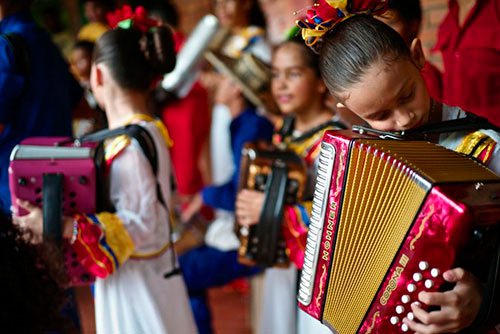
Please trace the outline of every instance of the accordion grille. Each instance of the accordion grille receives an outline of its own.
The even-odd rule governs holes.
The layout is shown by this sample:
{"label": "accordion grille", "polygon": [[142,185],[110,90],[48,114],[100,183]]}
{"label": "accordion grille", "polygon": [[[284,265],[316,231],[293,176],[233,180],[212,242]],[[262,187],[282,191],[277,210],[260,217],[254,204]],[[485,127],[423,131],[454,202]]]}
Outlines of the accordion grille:
{"label": "accordion grille", "polygon": [[343,199],[341,206],[340,219],[336,233],[326,297],[323,312],[323,321],[329,323],[339,334],[353,334],[357,331],[407,232],[410,228],[429,189],[434,183],[463,182],[475,180],[498,180],[498,176],[486,168],[472,160],[441,147],[427,142],[408,142],[369,140],[359,140],[351,149]]}
{"label": "accordion grille", "polygon": [[329,323],[341,334],[355,333],[365,314],[385,275],[425,196],[427,192],[396,165],[379,155],[374,156],[365,150],[354,147],[351,155],[339,228],[337,232],[335,247],[323,317]]}

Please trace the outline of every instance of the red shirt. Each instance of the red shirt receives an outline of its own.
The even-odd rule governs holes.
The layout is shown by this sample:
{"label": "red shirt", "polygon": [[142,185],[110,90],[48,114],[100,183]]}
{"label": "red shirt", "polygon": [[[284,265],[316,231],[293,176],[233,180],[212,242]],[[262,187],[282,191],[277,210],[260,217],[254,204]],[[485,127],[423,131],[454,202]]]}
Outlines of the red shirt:
{"label": "red shirt", "polygon": [[442,52],[445,71],[443,75],[443,102],[449,105],[458,106],[465,110],[487,118],[494,123],[500,126],[500,0],[477,0],[476,4],[468,15],[462,27],[459,26],[458,19],[459,8],[456,0],[449,0],[449,12],[440,26],[437,43],[434,49]]}
{"label": "red shirt", "polygon": [[442,84],[442,75],[440,71],[433,65],[429,62],[426,62],[422,71],[422,77],[423,77],[431,97],[438,102],[442,102],[442,93],[443,89]]}

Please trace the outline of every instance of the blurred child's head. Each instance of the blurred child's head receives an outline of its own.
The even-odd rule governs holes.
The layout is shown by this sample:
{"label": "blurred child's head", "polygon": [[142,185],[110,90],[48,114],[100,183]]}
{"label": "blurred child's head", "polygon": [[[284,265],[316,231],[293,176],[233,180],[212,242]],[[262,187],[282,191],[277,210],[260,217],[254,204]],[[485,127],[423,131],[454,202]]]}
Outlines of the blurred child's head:
{"label": "blurred child's head", "polygon": [[313,108],[319,110],[324,107],[325,97],[327,90],[320,74],[318,56],[304,44],[301,39],[295,38],[281,44],[275,48],[272,60],[272,71],[271,88],[273,96],[281,111],[285,114],[293,113],[299,114]]}
{"label": "blurred child's head", "polygon": [[162,75],[173,70],[176,61],[172,34],[169,28],[160,26],[152,28],[146,34],[135,28],[125,29],[118,28],[108,31],[101,36],[96,43],[93,56],[93,63],[91,73],[91,86],[97,101],[102,108],[102,94],[106,92],[106,88],[116,88],[138,92],[145,93],[150,89],[153,81]]}
{"label": "blurred child's head", "polygon": [[75,45],[72,52],[71,58],[71,62],[76,74],[80,79],[88,81],[90,78],[92,58],[93,51],[94,47],[94,43],[87,41],[78,41]]}
{"label": "blurred child's head", "polygon": [[107,20],[105,15],[112,9],[113,5],[113,0],[86,0],[84,3],[84,14],[86,19],[90,22],[100,22],[106,24]]}
{"label": "blurred child's head", "polygon": [[153,19],[158,21],[160,25],[168,25],[175,29],[177,29],[179,25],[179,17],[178,12],[176,6],[169,1],[155,1],[153,5],[148,9],[150,15]]}
{"label": "blurred child's head", "polygon": [[237,27],[245,27],[251,25],[259,26],[263,28],[265,27],[265,20],[262,12],[256,0],[213,0],[213,11],[220,21],[222,26],[229,29]]}
{"label": "blurred child's head", "polygon": [[398,32],[403,38],[408,46],[410,46],[414,39],[418,37],[419,32],[422,19],[422,9],[420,4],[420,0],[393,0],[389,2],[389,10],[387,14],[382,16],[376,17]]}
{"label": "blurred child's head", "polygon": [[394,30],[385,24],[372,17],[365,15],[357,15],[341,22],[323,36],[320,54],[320,67],[322,75],[329,90],[340,102],[367,122],[374,128],[389,131],[410,129],[422,125],[428,121],[430,105],[430,97],[420,71],[424,64],[425,60],[419,39],[415,40],[409,49],[401,36]]}

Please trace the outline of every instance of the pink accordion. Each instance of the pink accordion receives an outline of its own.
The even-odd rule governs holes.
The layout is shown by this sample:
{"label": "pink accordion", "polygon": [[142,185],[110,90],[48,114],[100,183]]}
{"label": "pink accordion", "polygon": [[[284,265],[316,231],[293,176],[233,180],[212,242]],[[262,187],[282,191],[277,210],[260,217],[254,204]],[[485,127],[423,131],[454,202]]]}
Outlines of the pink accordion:
{"label": "pink accordion", "polygon": [[[44,235],[52,235],[56,238],[62,235],[60,223],[61,215],[71,215],[75,213],[95,213],[98,208],[97,205],[102,186],[100,169],[103,161],[101,147],[94,143],[86,143],[81,146],[76,146],[71,138],[28,138],[15,147],[11,154],[9,170],[9,178],[12,202],[14,207],[17,199],[27,200],[34,204],[44,207]],[[95,281],[95,277],[76,261],[76,255],[67,239],[63,242],[66,270],[71,286],[89,284]],[[25,214],[22,209],[17,208],[21,215]],[[45,216],[52,211],[53,215]]]}
{"label": "pink accordion", "polygon": [[500,177],[474,160],[432,143],[414,140],[385,140],[348,131],[328,131],[323,138],[319,161],[319,166],[298,299],[300,308],[329,327],[333,332],[342,334],[407,333],[411,332],[402,321],[403,317],[412,318],[410,303],[417,301],[419,291],[437,291],[447,288],[441,273],[456,266],[464,267],[486,282],[490,272],[486,272],[497,248],[498,225],[500,218]]}

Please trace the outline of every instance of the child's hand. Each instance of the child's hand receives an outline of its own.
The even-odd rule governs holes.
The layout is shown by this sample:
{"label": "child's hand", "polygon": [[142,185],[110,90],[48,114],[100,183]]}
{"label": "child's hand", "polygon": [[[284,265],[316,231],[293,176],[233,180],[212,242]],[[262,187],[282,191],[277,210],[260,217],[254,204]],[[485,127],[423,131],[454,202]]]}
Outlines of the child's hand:
{"label": "child's hand", "polygon": [[256,224],[258,222],[263,208],[265,195],[262,192],[253,190],[244,189],[238,193],[236,203],[236,215],[238,223],[241,225],[247,226]]}
{"label": "child's hand", "polygon": [[471,325],[478,313],[482,300],[482,285],[471,273],[466,271],[461,268],[455,268],[444,273],[443,277],[448,282],[457,283],[453,290],[444,292],[421,292],[419,295],[419,300],[427,305],[440,306],[440,310],[428,312],[413,303],[411,307],[414,315],[420,322],[410,320],[406,318],[402,320],[417,334],[451,333],[455,333]]}
{"label": "child's hand", "polygon": [[193,197],[188,205],[181,213],[181,221],[183,222],[187,222],[191,220],[195,215],[199,213],[199,212],[203,206],[203,198],[201,193],[198,193]]}
{"label": "child's hand", "polygon": [[43,211],[38,207],[30,203],[30,202],[17,199],[16,204],[21,208],[29,212],[28,214],[23,216],[19,216],[17,211],[13,213],[13,220],[14,224],[18,226],[20,230],[25,231],[30,231],[33,235],[33,243],[40,243],[43,238]]}

